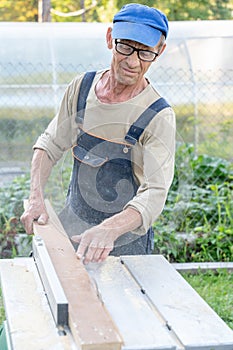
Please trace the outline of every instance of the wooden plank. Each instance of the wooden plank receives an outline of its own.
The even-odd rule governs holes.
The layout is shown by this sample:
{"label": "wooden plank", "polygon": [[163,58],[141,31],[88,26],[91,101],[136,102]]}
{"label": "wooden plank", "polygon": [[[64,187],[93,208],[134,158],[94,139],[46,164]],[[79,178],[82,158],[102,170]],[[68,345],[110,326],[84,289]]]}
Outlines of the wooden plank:
{"label": "wooden plank", "polygon": [[151,350],[161,349],[166,350],[175,350],[178,344],[172,338],[168,329],[155,310],[150,307],[141,290],[125,267],[121,262],[119,258],[113,257],[109,257],[105,262],[98,264],[88,264],[86,268],[89,274],[95,282],[100,296],[116,324],[118,325],[121,334],[124,340],[124,350],[138,350],[142,349]]}
{"label": "wooden plank", "polygon": [[48,224],[44,225],[40,225],[34,222],[34,234],[39,236],[43,239],[55,269],[64,291],[69,304],[69,326],[76,342],[82,350],[121,350],[122,340],[116,326],[112,320],[104,306],[99,299],[94,287],[82,262],[77,259],[74,249],[56,214],[48,201],[46,201],[46,206],[49,216]]}
{"label": "wooden plank", "polygon": [[17,258],[6,260],[0,260],[0,264],[1,284],[3,295],[5,311],[7,320],[8,328],[12,343],[13,350],[39,350],[43,349],[50,350],[69,350],[77,349],[70,333],[68,332],[64,336],[59,336],[58,331],[55,326],[53,318],[40,280],[38,274],[33,258]]}
{"label": "wooden plank", "polygon": [[175,269],[170,265],[166,259],[161,256],[152,256],[135,257],[131,256],[121,258],[137,282],[145,292],[164,318],[167,319],[168,323],[187,350],[233,350],[233,332],[223,321],[196,292]]}

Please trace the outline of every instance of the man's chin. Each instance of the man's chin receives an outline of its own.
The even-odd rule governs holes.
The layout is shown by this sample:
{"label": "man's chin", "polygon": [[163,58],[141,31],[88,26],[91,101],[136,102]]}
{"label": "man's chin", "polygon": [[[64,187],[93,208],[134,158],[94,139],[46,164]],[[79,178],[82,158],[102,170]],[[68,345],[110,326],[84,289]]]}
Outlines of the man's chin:
{"label": "man's chin", "polygon": [[129,86],[136,84],[138,80],[138,75],[134,74],[135,75],[124,73],[126,74],[122,74],[118,76],[118,82],[122,84],[122,85],[126,85]]}

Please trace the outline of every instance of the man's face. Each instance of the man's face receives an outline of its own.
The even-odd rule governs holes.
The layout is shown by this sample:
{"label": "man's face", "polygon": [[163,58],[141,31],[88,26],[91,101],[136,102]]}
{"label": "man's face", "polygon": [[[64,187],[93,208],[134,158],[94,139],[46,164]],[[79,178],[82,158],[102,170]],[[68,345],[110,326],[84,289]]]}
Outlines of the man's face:
{"label": "man's face", "polygon": [[[114,76],[117,82],[124,85],[134,85],[141,81],[148,70],[152,63],[153,62],[148,62],[140,60],[136,51],[133,52],[130,56],[126,56],[117,52],[115,47],[115,43],[112,39],[110,31],[109,36],[107,36],[108,48],[113,50],[113,55],[111,65],[111,67],[114,73]],[[149,47],[134,41],[126,40],[121,39],[121,42],[131,45],[135,48],[145,50],[149,50],[158,53],[159,49],[159,45],[153,47]]]}

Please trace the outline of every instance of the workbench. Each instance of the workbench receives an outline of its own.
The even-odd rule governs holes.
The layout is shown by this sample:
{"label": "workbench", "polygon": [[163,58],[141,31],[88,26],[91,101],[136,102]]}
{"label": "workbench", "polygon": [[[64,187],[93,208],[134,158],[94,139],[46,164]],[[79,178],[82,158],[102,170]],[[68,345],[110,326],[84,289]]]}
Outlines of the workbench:
{"label": "workbench", "polygon": [[104,263],[91,263],[85,266],[77,259],[72,246],[62,230],[57,218],[52,214],[50,209],[50,221],[48,225],[35,227],[36,234],[33,240],[33,257],[0,260],[1,284],[6,314],[5,326],[8,339],[8,349],[17,350],[171,350],[233,350],[233,332],[163,256],[159,255],[108,257]]}

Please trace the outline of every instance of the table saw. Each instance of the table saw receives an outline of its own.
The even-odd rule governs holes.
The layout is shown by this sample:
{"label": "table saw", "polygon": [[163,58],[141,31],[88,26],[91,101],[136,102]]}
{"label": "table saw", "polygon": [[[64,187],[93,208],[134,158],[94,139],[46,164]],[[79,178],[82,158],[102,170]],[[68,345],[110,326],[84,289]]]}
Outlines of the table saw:
{"label": "table saw", "polygon": [[233,350],[233,332],[223,321],[193,289],[164,257],[159,255],[108,257],[104,263],[92,263],[85,266],[76,257],[75,252],[58,219],[51,206],[46,202],[50,217],[48,225],[34,225],[33,250],[32,257],[0,260],[1,283],[6,315],[4,325],[7,336],[8,350],[145,350]]}

